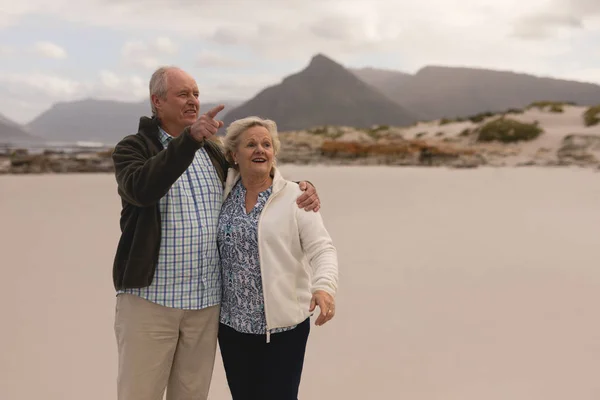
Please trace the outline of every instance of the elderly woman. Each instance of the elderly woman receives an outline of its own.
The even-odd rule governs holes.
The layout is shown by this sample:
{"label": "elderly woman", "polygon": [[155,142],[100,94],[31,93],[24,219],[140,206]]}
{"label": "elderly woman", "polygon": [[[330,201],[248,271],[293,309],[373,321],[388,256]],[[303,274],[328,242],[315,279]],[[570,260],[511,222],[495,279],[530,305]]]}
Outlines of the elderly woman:
{"label": "elderly woman", "polygon": [[254,117],[234,121],[228,128],[224,141],[226,156],[233,167],[228,174],[218,228],[218,244],[222,266],[223,283],[219,335],[219,344],[229,386],[233,399],[297,399],[306,346],[310,328],[310,317],[318,305],[320,313],[315,323],[320,326],[332,319],[335,313],[334,300],[338,282],[337,252],[318,212],[305,212],[296,206],[296,199],[301,192],[297,184],[283,178],[275,165],[275,158],[280,146],[275,122]]}

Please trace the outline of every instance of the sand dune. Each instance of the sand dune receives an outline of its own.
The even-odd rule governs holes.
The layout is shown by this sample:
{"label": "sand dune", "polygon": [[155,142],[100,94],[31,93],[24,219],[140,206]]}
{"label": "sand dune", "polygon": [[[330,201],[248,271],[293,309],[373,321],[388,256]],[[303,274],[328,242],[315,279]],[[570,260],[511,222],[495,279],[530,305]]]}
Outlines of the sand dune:
{"label": "sand dune", "polygon": [[[328,326],[312,329],[301,390],[301,399],[522,400],[597,400],[600,395],[600,348],[598,242],[600,219],[600,189],[595,171],[582,169],[491,169],[460,170],[369,167],[283,167],[283,172],[291,179],[309,179],[317,185],[324,205],[323,214],[340,253],[341,275],[337,317]],[[0,208],[3,278],[0,282],[1,339],[0,396],[8,400],[102,400],[115,399],[116,348],[113,330],[114,295],[111,280],[111,264],[118,233],[119,204],[112,175],[62,175],[46,176],[0,176]],[[217,362],[211,398],[215,400],[229,399],[221,364]]]}

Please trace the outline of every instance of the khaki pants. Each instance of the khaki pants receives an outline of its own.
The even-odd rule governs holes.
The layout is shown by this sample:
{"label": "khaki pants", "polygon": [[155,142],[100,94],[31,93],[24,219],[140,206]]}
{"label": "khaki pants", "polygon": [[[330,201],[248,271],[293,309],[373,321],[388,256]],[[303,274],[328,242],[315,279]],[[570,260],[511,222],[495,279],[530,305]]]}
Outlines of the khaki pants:
{"label": "khaki pants", "polygon": [[205,400],[208,396],[214,365],[217,341],[219,314],[219,305],[201,310],[183,310],[165,307],[130,294],[119,294],[117,298],[115,321],[115,331],[118,347],[118,400],[162,400],[166,388],[167,400]]}

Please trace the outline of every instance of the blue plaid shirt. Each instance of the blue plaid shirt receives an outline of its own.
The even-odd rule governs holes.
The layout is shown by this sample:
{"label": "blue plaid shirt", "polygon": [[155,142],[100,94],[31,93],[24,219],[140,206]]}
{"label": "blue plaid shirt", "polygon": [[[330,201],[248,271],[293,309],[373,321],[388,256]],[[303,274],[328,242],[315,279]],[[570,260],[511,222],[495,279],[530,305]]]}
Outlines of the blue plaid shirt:
{"label": "blue plaid shirt", "polygon": [[[168,193],[159,202],[162,234],[158,262],[153,282],[149,287],[123,290],[119,292],[137,295],[152,302],[168,307],[193,310],[204,308],[219,304],[221,299],[221,284],[219,254],[217,244],[217,230],[219,215],[222,203],[223,189],[222,183],[205,149],[201,148],[196,153],[194,160],[188,168],[172,186]],[[160,128],[160,139],[165,149],[172,137]]]}

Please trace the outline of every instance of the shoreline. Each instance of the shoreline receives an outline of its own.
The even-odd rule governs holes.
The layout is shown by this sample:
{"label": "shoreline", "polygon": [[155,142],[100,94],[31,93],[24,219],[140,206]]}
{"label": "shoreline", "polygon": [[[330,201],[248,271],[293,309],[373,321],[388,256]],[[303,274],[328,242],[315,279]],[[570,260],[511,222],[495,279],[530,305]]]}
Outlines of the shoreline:
{"label": "shoreline", "polygon": [[[564,106],[559,113],[537,108],[526,109],[520,114],[487,114],[476,120],[434,121],[419,123],[409,127],[374,126],[368,129],[343,126],[322,126],[305,130],[280,132],[281,149],[277,159],[280,164],[309,165],[423,167],[445,167],[455,169],[468,169],[484,167],[501,168],[526,167],[561,168],[574,166],[583,168],[600,169],[600,124],[585,126],[581,116],[585,108],[574,106]],[[14,143],[0,148],[0,174],[83,173],[114,172],[111,156],[115,145],[96,143],[78,143],[69,144],[37,144],[29,148],[24,144]],[[223,139],[218,136],[213,139],[218,143]]]}
{"label": "shoreline", "polygon": [[[573,167],[600,170],[600,162],[584,154],[579,157],[548,156],[541,158],[529,158],[517,155],[507,155],[487,154],[483,151],[468,154],[457,152],[434,153],[428,150],[437,148],[431,145],[419,151],[396,155],[336,153],[332,155],[323,155],[316,151],[299,153],[295,151],[283,151],[278,158],[279,165],[309,166],[362,167],[382,166],[398,168],[442,168],[457,169],[492,168],[521,168],[528,167],[551,168],[564,168]],[[96,151],[83,151],[72,153],[45,152],[40,154],[31,154],[22,150],[9,155],[0,155],[0,175],[59,174],[83,174],[114,173],[110,150]]]}

